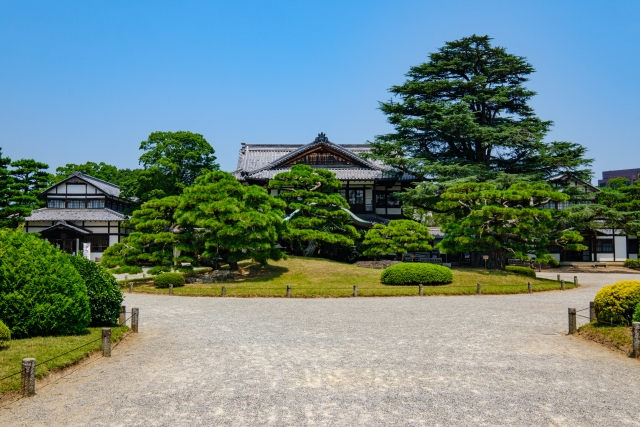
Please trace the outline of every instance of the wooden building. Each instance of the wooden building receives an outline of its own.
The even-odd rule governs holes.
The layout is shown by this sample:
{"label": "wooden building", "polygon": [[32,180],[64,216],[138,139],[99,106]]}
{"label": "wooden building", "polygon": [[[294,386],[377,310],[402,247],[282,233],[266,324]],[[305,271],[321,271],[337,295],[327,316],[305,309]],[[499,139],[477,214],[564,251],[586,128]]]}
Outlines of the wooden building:
{"label": "wooden building", "polygon": [[[386,223],[392,219],[403,218],[401,202],[393,195],[415,182],[415,177],[385,166],[380,162],[364,160],[360,155],[370,151],[369,144],[337,144],[330,142],[324,133],[320,133],[313,142],[306,144],[241,144],[237,168],[233,173],[240,182],[264,186],[279,173],[289,171],[292,165],[304,164],[314,167],[328,170],[336,174],[336,178],[343,182],[341,193],[349,203],[351,212],[355,216],[354,225],[370,226],[374,223]],[[272,194],[276,195],[277,191],[272,189]]]}
{"label": "wooden building", "polygon": [[118,186],[81,173],[75,172],[68,178],[52,186],[39,195],[46,203],[46,207],[32,211],[31,215],[25,219],[25,232],[39,232],[42,237],[68,253],[77,253],[82,250],[82,243],[91,243],[91,259],[100,258],[106,248],[118,242],[129,233],[122,226],[122,222],[129,218],[124,213],[128,203],[120,197],[120,190]]}

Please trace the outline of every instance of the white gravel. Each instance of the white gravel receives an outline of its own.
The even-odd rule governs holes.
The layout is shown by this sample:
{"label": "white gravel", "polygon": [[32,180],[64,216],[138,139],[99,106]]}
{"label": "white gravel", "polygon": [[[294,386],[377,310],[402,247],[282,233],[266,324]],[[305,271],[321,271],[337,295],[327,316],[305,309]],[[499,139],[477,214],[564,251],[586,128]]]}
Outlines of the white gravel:
{"label": "white gravel", "polygon": [[506,296],[426,297],[325,299],[270,299],[198,298],[140,295],[127,295],[125,305],[140,307],[141,330],[114,350],[111,359],[100,359],[39,391],[36,397],[19,400],[0,411],[0,426],[183,426],[326,425],[339,426],[370,425],[481,426],[640,426],[640,362],[579,338],[566,336],[568,307],[585,308],[601,285],[624,279],[640,279],[640,275],[599,274],[579,274],[582,287],[576,290]]}

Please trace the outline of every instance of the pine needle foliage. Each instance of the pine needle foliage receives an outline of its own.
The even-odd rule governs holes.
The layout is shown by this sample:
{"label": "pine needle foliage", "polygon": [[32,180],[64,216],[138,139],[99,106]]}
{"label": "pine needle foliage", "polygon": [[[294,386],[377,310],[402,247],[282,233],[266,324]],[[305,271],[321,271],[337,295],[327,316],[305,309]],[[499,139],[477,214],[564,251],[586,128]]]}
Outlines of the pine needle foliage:
{"label": "pine needle foliage", "polygon": [[393,220],[387,225],[377,224],[371,229],[367,231],[363,244],[366,248],[363,255],[373,256],[393,254],[397,254],[397,260],[402,260],[405,254],[410,252],[429,251],[433,248],[429,242],[433,240],[433,236],[430,233],[427,227],[413,220]]}

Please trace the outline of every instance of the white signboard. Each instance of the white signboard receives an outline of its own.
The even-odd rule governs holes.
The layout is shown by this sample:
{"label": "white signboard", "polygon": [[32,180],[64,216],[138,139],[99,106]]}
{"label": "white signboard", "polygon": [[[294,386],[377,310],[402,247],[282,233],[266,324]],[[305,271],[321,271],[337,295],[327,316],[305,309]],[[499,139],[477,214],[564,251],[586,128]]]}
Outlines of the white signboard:
{"label": "white signboard", "polygon": [[89,260],[90,260],[91,248],[91,244],[89,243],[83,243],[83,257],[84,257]]}

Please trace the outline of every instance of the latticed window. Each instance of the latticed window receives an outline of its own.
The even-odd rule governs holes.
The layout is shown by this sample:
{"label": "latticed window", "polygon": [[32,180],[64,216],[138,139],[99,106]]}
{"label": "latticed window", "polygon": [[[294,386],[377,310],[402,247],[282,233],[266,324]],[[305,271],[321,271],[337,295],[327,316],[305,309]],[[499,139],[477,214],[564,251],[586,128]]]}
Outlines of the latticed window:
{"label": "latticed window", "polygon": [[87,208],[92,209],[104,208],[105,207],[104,200],[89,200],[87,203]]}
{"label": "latticed window", "polygon": [[47,204],[48,208],[62,209],[65,208],[65,204],[64,200],[50,199]]}
{"label": "latticed window", "polygon": [[614,252],[613,247],[613,239],[597,239],[596,242],[596,248],[597,252],[602,253],[612,253]]}
{"label": "latticed window", "polygon": [[87,206],[86,205],[84,200],[71,200],[67,201],[67,208],[74,209],[83,209]]}

